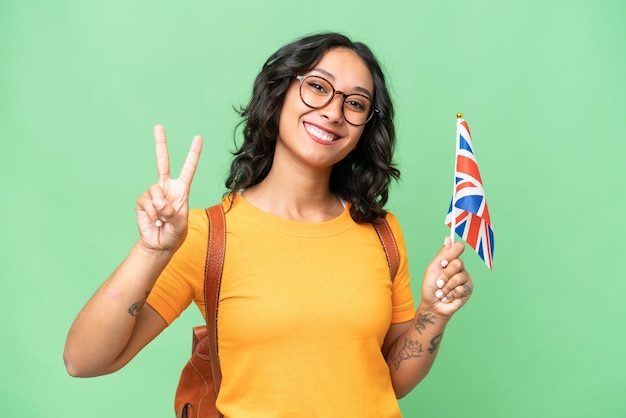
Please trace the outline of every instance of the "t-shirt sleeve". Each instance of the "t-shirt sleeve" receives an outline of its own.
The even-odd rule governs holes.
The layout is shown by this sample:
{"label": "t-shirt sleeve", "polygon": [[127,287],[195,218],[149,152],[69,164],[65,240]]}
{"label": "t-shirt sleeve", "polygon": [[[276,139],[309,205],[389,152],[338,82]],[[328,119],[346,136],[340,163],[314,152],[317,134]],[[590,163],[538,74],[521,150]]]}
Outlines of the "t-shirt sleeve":
{"label": "t-shirt sleeve", "polygon": [[204,269],[205,265],[208,235],[208,219],[205,211],[201,209],[192,209],[189,214],[187,238],[176,252],[157,280],[146,301],[166,322],[168,326],[194,301],[199,305],[204,303]]}
{"label": "t-shirt sleeve", "polygon": [[414,301],[410,283],[410,277],[408,265],[408,260],[404,237],[397,219],[392,213],[388,213],[386,218],[393,233],[398,247],[399,257],[399,266],[398,271],[392,285],[392,303],[393,307],[392,318],[392,323],[400,323],[412,320],[415,314]]}

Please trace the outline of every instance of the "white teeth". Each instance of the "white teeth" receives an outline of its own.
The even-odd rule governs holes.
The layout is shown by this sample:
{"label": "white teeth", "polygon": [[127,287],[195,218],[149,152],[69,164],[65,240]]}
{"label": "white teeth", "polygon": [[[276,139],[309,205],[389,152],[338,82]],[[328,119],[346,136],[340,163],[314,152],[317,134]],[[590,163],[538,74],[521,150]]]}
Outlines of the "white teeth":
{"label": "white teeth", "polygon": [[308,132],[314,136],[319,139],[327,142],[331,142],[337,139],[338,137],[322,130],[312,125],[306,124],[305,123],[305,128]]}

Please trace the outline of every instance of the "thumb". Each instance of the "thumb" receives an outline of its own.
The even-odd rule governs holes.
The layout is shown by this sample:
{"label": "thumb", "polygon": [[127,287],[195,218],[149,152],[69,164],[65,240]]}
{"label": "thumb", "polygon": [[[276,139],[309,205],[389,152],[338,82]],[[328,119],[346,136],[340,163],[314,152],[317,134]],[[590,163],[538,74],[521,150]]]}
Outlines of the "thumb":
{"label": "thumb", "polygon": [[185,220],[183,216],[166,200],[161,198],[157,198],[153,200],[153,205],[156,210],[158,217],[157,226],[160,226],[160,224],[167,222],[176,230],[178,230],[185,227]]}
{"label": "thumb", "polygon": [[445,239],[444,244],[426,269],[427,275],[439,275],[439,274],[443,268],[447,267],[449,262],[459,257],[463,252],[465,248],[463,242],[452,242],[451,238],[448,235]]}

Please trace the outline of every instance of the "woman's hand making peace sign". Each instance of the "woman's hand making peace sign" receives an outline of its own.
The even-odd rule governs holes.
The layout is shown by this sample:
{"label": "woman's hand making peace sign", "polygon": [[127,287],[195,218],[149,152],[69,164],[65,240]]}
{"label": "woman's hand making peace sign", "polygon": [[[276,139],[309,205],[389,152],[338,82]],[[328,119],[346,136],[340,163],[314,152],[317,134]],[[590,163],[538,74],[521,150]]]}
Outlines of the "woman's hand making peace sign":
{"label": "woman's hand making peace sign", "polygon": [[146,249],[161,251],[175,251],[183,241],[187,233],[188,203],[190,187],[198,163],[202,145],[202,138],[198,136],[194,137],[190,149],[178,178],[173,180],[170,176],[170,165],[165,132],[163,126],[157,125],[154,129],[158,175],[158,183],[153,185],[136,200],[136,213],[140,236],[138,243]]}

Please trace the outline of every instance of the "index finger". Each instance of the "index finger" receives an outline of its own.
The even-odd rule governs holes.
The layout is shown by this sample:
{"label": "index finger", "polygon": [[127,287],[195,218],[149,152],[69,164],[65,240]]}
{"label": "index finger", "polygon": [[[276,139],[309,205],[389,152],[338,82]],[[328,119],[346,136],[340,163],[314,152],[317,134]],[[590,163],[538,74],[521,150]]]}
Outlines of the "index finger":
{"label": "index finger", "polygon": [[165,180],[169,180],[170,176],[170,167],[169,158],[164,127],[160,125],[156,125],[154,128],[154,132],[156,152],[156,159],[158,175],[158,181],[161,186]]}

